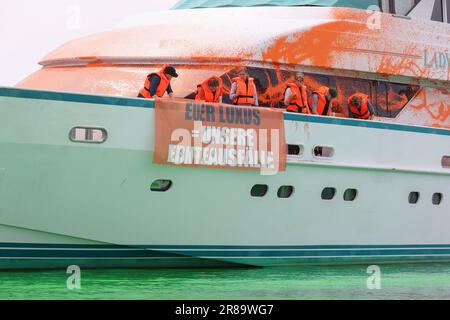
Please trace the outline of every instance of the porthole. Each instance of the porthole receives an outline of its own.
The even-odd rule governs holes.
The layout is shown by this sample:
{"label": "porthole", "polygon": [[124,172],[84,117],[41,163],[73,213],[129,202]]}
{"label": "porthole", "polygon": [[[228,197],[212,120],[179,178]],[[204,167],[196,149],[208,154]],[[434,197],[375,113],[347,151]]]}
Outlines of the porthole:
{"label": "porthole", "polygon": [[345,189],[344,195],[343,197],[344,201],[354,201],[358,193],[356,189],[347,189],[346,191]]}
{"label": "porthole", "polygon": [[446,168],[450,168],[450,156],[443,156],[441,162],[442,167]]}
{"label": "porthole", "polygon": [[267,193],[268,189],[268,185],[261,184],[257,184],[253,186],[251,190],[251,196],[254,197],[264,197]]}
{"label": "porthole", "polygon": [[432,197],[432,201],[433,205],[440,205],[442,201],[442,193],[434,193]]}
{"label": "porthole", "polygon": [[102,128],[82,127],[75,127],[70,130],[69,134],[69,138],[72,142],[93,143],[102,143],[106,141],[107,137],[107,133],[106,129]]}
{"label": "porthole", "polygon": [[324,200],[332,200],[334,197],[336,193],[336,189],[331,187],[327,187],[322,190],[321,197]]}
{"label": "porthole", "polygon": [[332,158],[334,155],[334,148],[325,146],[315,146],[313,150],[313,154],[315,157],[324,158]]}
{"label": "porthole", "polygon": [[418,201],[420,196],[419,192],[410,192],[408,199],[408,202],[411,204],[416,204]]}
{"label": "porthole", "polygon": [[151,191],[160,192],[164,192],[168,190],[169,190],[172,185],[172,180],[158,179],[154,181],[153,181],[150,187]]}
{"label": "porthole", "polygon": [[289,144],[287,145],[288,149],[288,155],[290,155],[299,156],[303,154],[303,146],[299,145],[293,145]]}
{"label": "porthole", "polygon": [[277,194],[278,198],[289,198],[293,194],[294,188],[293,186],[281,186],[278,190]]}

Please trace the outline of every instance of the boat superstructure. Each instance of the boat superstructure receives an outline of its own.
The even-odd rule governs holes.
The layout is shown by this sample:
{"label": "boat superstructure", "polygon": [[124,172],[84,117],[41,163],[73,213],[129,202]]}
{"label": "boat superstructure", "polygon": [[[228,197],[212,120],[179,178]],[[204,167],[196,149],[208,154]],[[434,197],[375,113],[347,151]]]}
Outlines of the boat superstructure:
{"label": "boat superstructure", "polygon": [[[22,81],[16,88],[0,88],[0,268],[58,267],[73,264],[89,267],[166,267],[247,265],[251,266],[450,260],[450,183],[449,24],[336,5],[323,7],[299,6],[210,8],[176,10],[137,17],[127,25],[146,21],[147,26],[129,27],[72,41],[55,50],[41,61],[43,68]],[[160,68],[165,62],[176,66],[180,76],[172,85],[180,101],[192,100],[197,85],[212,75],[221,76],[227,93],[237,68],[245,67],[256,80],[262,107],[279,108],[286,85],[298,70],[304,71],[309,89],[324,85],[337,87],[340,95],[333,107],[334,117],[329,117],[284,113],[285,140],[288,147],[286,171],[273,175],[262,175],[257,171],[248,171],[161,165],[152,162],[154,143],[155,101],[135,98],[147,74]],[[345,106],[346,97],[361,89],[370,94],[378,116],[372,121],[349,119]],[[410,13],[422,5],[418,1]],[[160,190],[151,187],[156,180]]]}

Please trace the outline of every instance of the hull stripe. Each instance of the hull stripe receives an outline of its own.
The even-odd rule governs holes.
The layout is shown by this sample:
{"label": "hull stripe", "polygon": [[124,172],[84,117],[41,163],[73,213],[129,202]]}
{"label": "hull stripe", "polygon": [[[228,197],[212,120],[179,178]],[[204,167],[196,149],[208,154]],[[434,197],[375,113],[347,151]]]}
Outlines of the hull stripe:
{"label": "hull stripe", "polygon": [[[146,108],[154,108],[154,100],[138,98],[82,94],[74,93],[35,90],[0,87],[0,96],[19,98],[58,101],[97,104],[115,106],[135,107]],[[290,113],[284,113],[284,120],[316,123],[320,123],[358,127],[362,127],[389,130],[430,134],[443,135],[450,136],[450,129],[418,126],[372,121],[330,117],[312,116]]]}

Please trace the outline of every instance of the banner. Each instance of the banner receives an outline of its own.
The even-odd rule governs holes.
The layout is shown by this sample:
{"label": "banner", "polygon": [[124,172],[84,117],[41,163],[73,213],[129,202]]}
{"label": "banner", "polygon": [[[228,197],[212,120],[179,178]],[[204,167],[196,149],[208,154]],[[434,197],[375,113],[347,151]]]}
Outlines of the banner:
{"label": "banner", "polygon": [[157,99],[155,103],[155,140],[153,162],[158,164],[201,167],[259,170],[264,174],[273,174],[286,169],[286,151],[283,110],[246,106],[238,106],[203,102],[191,100]]}

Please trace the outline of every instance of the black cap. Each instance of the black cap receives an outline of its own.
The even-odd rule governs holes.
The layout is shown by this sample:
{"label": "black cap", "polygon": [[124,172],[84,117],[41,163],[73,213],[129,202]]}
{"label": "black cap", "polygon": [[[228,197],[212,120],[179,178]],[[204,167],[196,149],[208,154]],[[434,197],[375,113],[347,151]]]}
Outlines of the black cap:
{"label": "black cap", "polygon": [[177,75],[175,68],[171,66],[167,66],[164,71],[164,73],[176,78],[178,77],[178,73]]}

